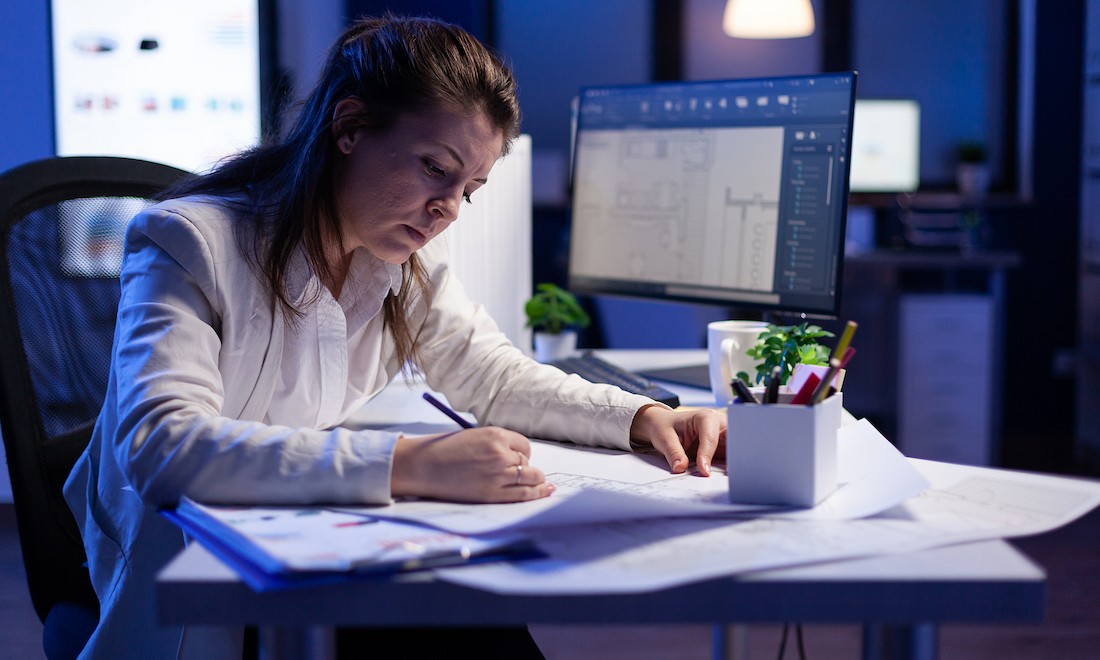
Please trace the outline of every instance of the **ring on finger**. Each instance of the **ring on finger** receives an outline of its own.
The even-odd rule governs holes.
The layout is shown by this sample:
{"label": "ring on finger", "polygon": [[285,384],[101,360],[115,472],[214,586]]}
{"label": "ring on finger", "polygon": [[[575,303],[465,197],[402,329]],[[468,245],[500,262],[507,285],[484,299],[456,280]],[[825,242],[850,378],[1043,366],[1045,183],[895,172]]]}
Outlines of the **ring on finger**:
{"label": "ring on finger", "polygon": [[515,485],[520,485],[521,483],[523,470],[523,466],[517,463],[516,468],[516,480]]}

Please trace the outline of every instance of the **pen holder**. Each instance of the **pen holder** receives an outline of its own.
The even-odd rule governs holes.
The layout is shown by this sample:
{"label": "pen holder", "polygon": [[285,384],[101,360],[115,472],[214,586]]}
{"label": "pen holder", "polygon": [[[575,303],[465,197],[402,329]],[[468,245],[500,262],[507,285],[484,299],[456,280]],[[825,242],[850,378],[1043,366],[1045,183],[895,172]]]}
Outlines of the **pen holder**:
{"label": "pen holder", "polygon": [[732,403],[728,409],[727,462],[730,501],[736,503],[787,505],[813,507],[837,488],[837,434],[840,424],[842,408],[842,395],[839,391],[815,406],[787,404],[792,395],[783,393],[776,404]]}

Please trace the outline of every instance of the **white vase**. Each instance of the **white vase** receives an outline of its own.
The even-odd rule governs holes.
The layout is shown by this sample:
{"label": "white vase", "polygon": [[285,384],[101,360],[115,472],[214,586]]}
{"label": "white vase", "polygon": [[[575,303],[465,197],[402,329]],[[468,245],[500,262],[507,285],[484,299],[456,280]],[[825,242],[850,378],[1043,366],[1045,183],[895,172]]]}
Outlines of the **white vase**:
{"label": "white vase", "polygon": [[564,331],[557,334],[538,332],[534,333],[535,358],[540,362],[548,362],[571,355],[576,351],[577,335],[575,331]]}
{"label": "white vase", "polygon": [[956,170],[957,184],[961,194],[969,201],[980,201],[984,199],[989,190],[991,182],[991,174],[989,165],[984,163],[958,163]]}

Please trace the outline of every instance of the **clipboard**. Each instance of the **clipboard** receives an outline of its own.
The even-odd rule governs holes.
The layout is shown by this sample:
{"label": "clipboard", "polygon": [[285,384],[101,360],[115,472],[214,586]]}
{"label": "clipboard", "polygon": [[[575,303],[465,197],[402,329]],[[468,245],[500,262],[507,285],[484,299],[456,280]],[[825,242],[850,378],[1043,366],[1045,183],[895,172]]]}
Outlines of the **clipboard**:
{"label": "clipboard", "polygon": [[175,524],[229,566],[255,591],[260,592],[307,586],[478,562],[521,559],[542,556],[528,537],[514,533],[479,536],[467,536],[413,523],[377,518],[355,509],[320,507],[263,507],[204,505],[183,497],[178,506],[160,510],[161,515]]}

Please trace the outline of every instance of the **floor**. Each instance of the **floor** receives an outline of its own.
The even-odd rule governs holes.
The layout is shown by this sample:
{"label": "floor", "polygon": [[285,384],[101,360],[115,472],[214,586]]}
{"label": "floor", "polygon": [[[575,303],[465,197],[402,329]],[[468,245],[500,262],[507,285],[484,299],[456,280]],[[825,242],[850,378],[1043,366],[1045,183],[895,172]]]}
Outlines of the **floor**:
{"label": "floor", "polygon": [[[1049,577],[1046,621],[1040,624],[1003,626],[943,626],[940,631],[940,659],[950,660],[995,658],[999,660],[1084,660],[1100,657],[1100,512],[1100,509],[1063,528],[1041,536],[1017,540],[1018,547],[1046,569]],[[712,634],[709,626],[589,627],[533,626],[532,631],[549,660],[681,659],[710,658]],[[32,609],[26,589],[12,506],[0,503],[0,660],[37,660],[44,657],[41,648],[41,626]],[[806,657],[816,660],[847,659],[860,657],[860,632],[857,626],[805,626],[804,631]],[[782,627],[753,625],[741,629],[743,654],[749,658],[777,658]],[[792,636],[785,656],[790,658],[798,657]]]}

